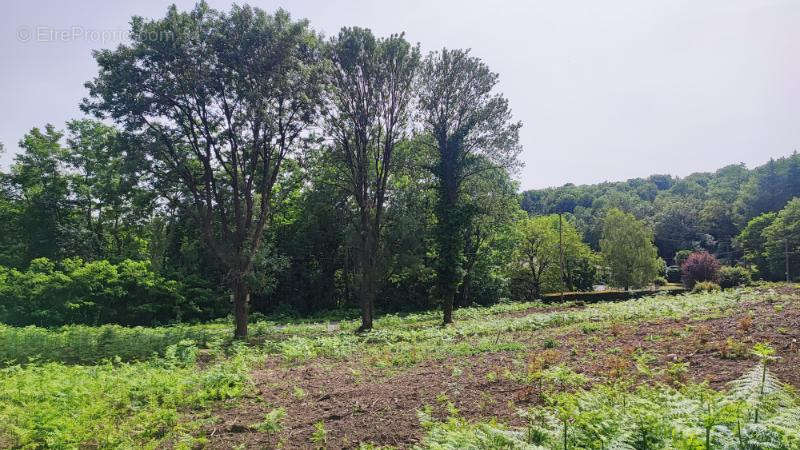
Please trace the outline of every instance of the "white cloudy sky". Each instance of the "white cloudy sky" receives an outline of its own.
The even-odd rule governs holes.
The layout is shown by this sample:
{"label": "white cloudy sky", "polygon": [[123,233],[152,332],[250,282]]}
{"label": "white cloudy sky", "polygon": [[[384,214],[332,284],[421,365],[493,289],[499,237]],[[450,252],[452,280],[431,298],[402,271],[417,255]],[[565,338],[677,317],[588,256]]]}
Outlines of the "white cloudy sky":
{"label": "white cloudy sky", "polygon": [[[330,35],[345,25],[367,26],[379,35],[403,31],[426,50],[448,47],[470,48],[501,75],[500,88],[510,100],[515,116],[524,123],[522,134],[524,169],[519,176],[523,188],[617,180],[657,173],[685,175],[694,171],[713,170],[729,163],[744,162],[751,167],[800,148],[800,2],[795,0],[703,0],[507,1],[409,0],[385,2],[346,0],[253,0],[248,3],[270,10],[283,6],[295,16],[308,18],[316,29]],[[131,16],[162,17],[169,2],[142,0],[134,2],[92,0],[68,2],[31,0],[4,4],[0,26],[0,138],[7,150],[0,160],[5,167],[17,149],[16,143],[30,127],[51,123],[62,128],[65,121],[82,115],[76,106],[85,94],[83,83],[97,72],[90,49],[116,46]],[[88,36],[45,42],[35,39],[42,29],[73,30]],[[211,0],[212,7],[228,8],[230,1]],[[177,1],[180,8],[191,8],[193,1]],[[33,39],[23,43],[26,33],[33,33]]]}

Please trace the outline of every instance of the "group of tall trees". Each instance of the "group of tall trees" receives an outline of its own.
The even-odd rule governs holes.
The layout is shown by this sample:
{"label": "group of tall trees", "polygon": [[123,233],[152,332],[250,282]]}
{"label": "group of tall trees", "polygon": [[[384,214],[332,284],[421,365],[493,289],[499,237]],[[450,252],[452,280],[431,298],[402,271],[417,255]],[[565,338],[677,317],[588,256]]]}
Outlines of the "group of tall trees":
{"label": "group of tall trees", "polygon": [[[378,39],[369,29],[346,27],[328,41],[282,10],[272,14],[246,6],[218,12],[202,2],[189,12],[172,7],[161,20],[132,19],[129,44],[94,53],[100,72],[86,85],[90,93],[81,106],[84,111],[115,122],[119,129],[91,120],[72,122],[66,147],[62,145],[62,135],[51,126],[25,135],[10,174],[4,175],[3,212],[26,241],[9,236],[3,246],[4,265],[23,268],[36,258],[150,259],[154,268],[177,264],[194,252],[203,262],[187,270],[230,287],[238,337],[246,336],[251,294],[275,289],[287,264],[280,233],[304,233],[313,242],[316,229],[291,229],[298,221],[325,228],[347,225],[344,234],[329,230],[336,242],[319,257],[341,259],[327,262],[327,276],[359,299],[363,330],[371,329],[376,295],[398,263],[386,245],[400,245],[403,208],[422,208],[430,217],[407,226],[427,228],[429,239],[421,258],[435,275],[437,289],[430,291],[444,306],[444,324],[452,321],[453,303],[465,276],[464,263],[475,266],[475,253],[487,226],[477,223],[485,212],[470,200],[476,190],[497,188],[496,178],[508,179],[508,171],[517,165],[519,123],[513,122],[507,100],[496,92],[497,76],[479,59],[462,50],[443,50],[424,55],[401,34]],[[494,194],[513,198],[515,188]],[[103,246],[88,254],[84,244]],[[323,208],[309,212],[307,201]],[[298,258],[305,249],[293,249]]]}
{"label": "group of tall trees", "polygon": [[245,6],[219,12],[201,3],[188,12],[171,7],[161,20],[132,19],[129,44],[94,53],[99,69],[80,107],[95,118],[70,121],[63,132],[50,125],[31,129],[20,141],[21,150],[7,172],[0,174],[0,321],[18,324],[106,323],[141,324],[210,319],[234,311],[236,337],[246,337],[250,311],[307,313],[356,305],[361,310],[361,331],[370,330],[376,310],[442,307],[444,324],[451,323],[455,306],[494,302],[502,298],[536,298],[547,292],[591,289],[597,282],[632,289],[651,284],[682,249],[705,248],[729,262],[744,260],[772,279],[780,263],[797,265],[799,204],[789,199],[800,195],[800,156],[795,154],[750,171],[740,164],[680,179],[661,175],[624,182],[529,191],[520,196],[513,175],[518,166],[520,123],[513,120],[508,100],[497,91],[498,75],[467,50],[445,49],[424,54],[401,33],[378,38],[368,29],[347,26],[328,40],[282,10],[272,13]]}

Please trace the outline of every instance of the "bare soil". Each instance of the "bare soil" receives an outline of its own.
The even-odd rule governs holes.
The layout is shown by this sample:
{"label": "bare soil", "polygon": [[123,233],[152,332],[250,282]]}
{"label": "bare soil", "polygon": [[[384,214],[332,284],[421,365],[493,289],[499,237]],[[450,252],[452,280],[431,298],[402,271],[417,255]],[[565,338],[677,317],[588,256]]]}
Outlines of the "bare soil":
{"label": "bare soil", "polygon": [[[240,445],[250,448],[316,448],[312,438],[316,424],[322,422],[326,431],[325,448],[356,448],[363,442],[407,448],[419,442],[423,434],[416,412],[425,405],[433,407],[437,417],[446,418],[446,402],[452,402],[461,416],[470,420],[482,420],[493,417],[507,424],[522,425],[516,409],[539,402],[536,387],[509,379],[504,373],[524,373],[527,369],[557,364],[565,364],[596,382],[622,377],[643,382],[661,381],[671,383],[708,381],[711,386],[720,388],[756,364],[748,352],[756,342],[770,342],[781,359],[773,365],[773,372],[783,381],[800,389],[800,289],[785,288],[784,292],[797,296],[797,301],[777,306],[765,301],[737,308],[736,312],[719,318],[666,320],[614,326],[589,332],[574,329],[553,329],[513,336],[529,346],[526,352],[498,352],[428,361],[400,371],[389,371],[363,366],[356,358],[346,361],[315,360],[304,365],[288,367],[278,358],[272,358],[252,374],[257,390],[253,397],[220,404],[214,411],[216,421],[204,429],[211,448],[229,448]],[[281,433],[270,435],[255,428],[267,412],[278,406],[285,407],[287,414]],[[544,342],[557,343],[555,348],[544,349]],[[685,373],[677,363],[687,363]],[[636,367],[637,360],[645,364]]]}

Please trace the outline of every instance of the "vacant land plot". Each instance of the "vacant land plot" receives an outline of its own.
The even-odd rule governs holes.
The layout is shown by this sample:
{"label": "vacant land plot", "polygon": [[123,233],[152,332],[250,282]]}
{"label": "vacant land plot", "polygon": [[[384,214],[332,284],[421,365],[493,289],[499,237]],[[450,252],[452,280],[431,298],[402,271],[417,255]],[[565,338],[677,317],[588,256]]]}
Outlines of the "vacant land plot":
{"label": "vacant land plot", "polygon": [[[689,448],[717,448],[735,441],[752,446],[755,440],[782,448],[799,448],[800,411],[791,387],[800,388],[800,288],[778,284],[715,293],[650,297],[618,303],[545,305],[526,302],[457,310],[453,327],[440,328],[438,313],[383,316],[372,333],[357,335],[357,321],[323,321],[307,323],[255,323],[252,342],[233,346],[226,339],[227,327],[219,324],[159,329],[74,328],[59,330],[0,328],[5,364],[0,381],[0,446],[126,446],[294,448],[431,447],[605,448],[623,444],[633,448],[685,445]],[[77,344],[103,355],[95,360],[72,346]],[[146,355],[127,347],[136,338],[142,347],[149,342]]]}

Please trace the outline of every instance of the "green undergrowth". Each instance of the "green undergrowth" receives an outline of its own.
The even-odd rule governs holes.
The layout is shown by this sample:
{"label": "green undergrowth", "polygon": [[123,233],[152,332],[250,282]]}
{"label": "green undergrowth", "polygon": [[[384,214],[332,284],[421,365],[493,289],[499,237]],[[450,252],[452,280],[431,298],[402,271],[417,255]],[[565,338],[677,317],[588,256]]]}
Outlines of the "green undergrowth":
{"label": "green undergrowth", "polygon": [[11,366],[0,369],[0,448],[19,447],[34,448],[153,448],[168,440],[176,446],[199,444],[190,434],[200,422],[183,420],[183,413],[202,410],[213,401],[239,397],[250,389],[249,370],[256,359],[254,353],[243,346],[232,348],[227,356],[218,350],[206,367],[199,371],[195,361],[197,349],[192,341],[183,341],[167,347],[164,356],[144,362],[127,363],[117,358],[94,366],[69,365],[55,362]]}
{"label": "green undergrowth", "polygon": [[[96,327],[81,325],[72,325],[53,328],[44,328],[32,326],[22,327],[13,327],[0,324],[0,367],[17,364],[56,362],[71,364],[95,364],[108,359],[117,358],[123,361],[144,361],[154,357],[164,356],[168,347],[189,339],[201,347],[207,347],[213,342],[223,342],[226,346],[231,344],[232,324],[224,322],[197,325],[180,325],[157,327],[126,327],[115,325],[105,325]],[[274,323],[263,322],[254,324],[250,328],[251,336],[256,340],[268,333],[274,333]]]}
{"label": "green undergrowth", "polygon": [[[509,340],[510,335],[550,328],[585,325],[594,329],[610,323],[690,317],[711,317],[721,314],[743,302],[752,303],[767,300],[779,303],[792,297],[767,290],[745,289],[679,296],[661,295],[622,302],[592,304],[583,308],[573,308],[574,303],[567,303],[553,311],[541,303],[502,303],[489,307],[461,308],[455,312],[455,324],[444,328],[440,327],[441,314],[435,311],[409,314],[385,315],[375,320],[373,332],[359,335],[355,333],[359,324],[357,320],[309,323],[286,322],[265,320],[250,324],[251,341],[268,354],[280,355],[288,363],[301,363],[318,357],[344,359],[357,352],[365,355],[368,362],[376,366],[408,366],[428,357],[439,358],[493,351],[521,349],[520,344]],[[33,361],[90,364],[117,357],[124,361],[144,361],[154,356],[162,356],[167,347],[189,338],[202,347],[213,341],[230,343],[231,325],[228,321],[207,324],[157,327],[83,326],[68,326],[51,329],[32,327],[18,328],[0,325],[0,365],[23,364]]]}
{"label": "green undergrowth", "polygon": [[[743,304],[771,302],[776,310],[797,299],[790,295],[763,288],[674,296],[658,296],[617,303],[594,304],[578,309],[573,303],[554,309],[539,303],[504,303],[486,308],[463,308],[456,311],[454,325],[442,328],[438,312],[382,316],[375,321],[375,331],[356,335],[357,321],[298,323],[263,320],[250,325],[252,339],[247,345],[230,342],[231,325],[227,322],[147,328],[67,326],[53,329],[0,326],[0,421],[0,448],[13,447],[44,448],[202,446],[202,433],[197,431],[212,401],[243,396],[250,387],[249,371],[269,354],[278,357],[287,364],[298,364],[317,358],[349,360],[358,355],[355,362],[380,367],[408,367],[433,358],[463,357],[483,352],[528,351],[526,333],[569,326],[593,331],[612,323],[722,315]],[[521,430],[508,430],[497,424],[469,424],[455,417],[450,421],[430,424],[429,443],[435,447],[437,434],[466,433],[470,439],[517,439]],[[700,391],[711,396],[711,390],[689,389],[670,391],[663,387],[656,393],[645,391],[637,393],[653,408],[673,397],[696,402]],[[632,416],[610,416],[592,427],[621,426],[632,421]],[[554,438],[559,432],[556,414],[545,421],[540,434]],[[625,404],[637,405],[637,397],[625,397],[623,388],[614,387],[604,401],[624,399]],[[581,436],[578,425],[589,416],[579,415],[570,424],[567,438],[579,442]],[[577,394],[573,403],[578,405],[606,391],[595,390]],[[761,411],[761,424],[765,426],[779,416],[777,408]],[[529,413],[534,415],[555,414],[552,409]]]}
{"label": "green undergrowth", "polygon": [[[573,326],[584,326],[588,329],[596,330],[612,323],[684,318],[706,318],[720,316],[743,303],[794,301],[792,297],[769,290],[740,289],[732,291],[685,295],[661,295],[623,302],[594,304],[583,308],[565,308],[552,311],[537,312],[543,305],[528,305],[523,308],[505,310],[502,306],[487,309],[467,308],[460,310],[461,315],[453,326],[438,327],[439,316],[430,313],[400,317],[387,316],[378,320],[373,331],[364,335],[358,335],[353,332],[357,326],[357,322],[340,323],[338,330],[331,332],[324,324],[304,325],[302,329],[283,330],[290,337],[279,340],[267,340],[263,346],[267,353],[281,355],[287,363],[299,363],[320,357],[335,359],[344,359],[355,353],[362,355],[368,363],[379,367],[410,366],[426,359],[468,355],[483,352],[510,350],[525,350],[525,345],[507,338],[539,330]],[[504,313],[532,308],[529,314],[518,317],[511,317]]]}
{"label": "green undergrowth", "polygon": [[557,381],[542,390],[540,406],[519,410],[519,415],[529,424],[524,427],[509,427],[495,421],[471,423],[459,417],[457,410],[450,404],[448,419],[434,420],[431,407],[423,408],[418,414],[427,434],[418,448],[437,449],[484,449],[493,448],[528,449],[800,449],[800,403],[794,389],[780,382],[766,367],[773,351],[768,347],[756,345],[755,352],[762,362],[730,384],[728,389],[719,391],[704,385],[686,385],[676,388],[661,384],[633,386],[623,382],[594,386],[590,389],[555,389]]}

